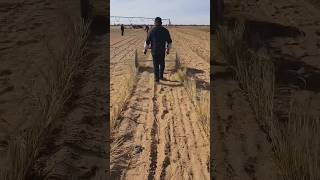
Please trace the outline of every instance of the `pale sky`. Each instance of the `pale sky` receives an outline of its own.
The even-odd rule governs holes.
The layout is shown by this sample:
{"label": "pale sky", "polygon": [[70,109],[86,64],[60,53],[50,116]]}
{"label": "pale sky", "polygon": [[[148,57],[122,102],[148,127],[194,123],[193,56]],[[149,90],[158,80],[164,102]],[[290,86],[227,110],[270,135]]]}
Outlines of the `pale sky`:
{"label": "pale sky", "polygon": [[[110,16],[128,16],[145,17],[149,17],[153,18],[158,16],[162,18],[170,18],[172,24],[197,24],[210,25],[210,0],[110,0]],[[139,23],[144,24],[142,20],[138,19],[132,23]],[[120,23],[129,23],[129,20],[121,20]],[[111,24],[115,23],[116,19],[111,19]],[[145,21],[145,23],[152,23],[153,21],[149,22]]]}

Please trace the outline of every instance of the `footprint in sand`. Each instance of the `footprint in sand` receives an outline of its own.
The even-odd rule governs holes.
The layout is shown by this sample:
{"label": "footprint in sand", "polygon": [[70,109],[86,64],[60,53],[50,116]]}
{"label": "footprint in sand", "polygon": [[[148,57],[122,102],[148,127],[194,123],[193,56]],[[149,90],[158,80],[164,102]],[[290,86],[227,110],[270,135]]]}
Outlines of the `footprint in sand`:
{"label": "footprint in sand", "polygon": [[135,148],[135,154],[141,154],[143,152],[144,148],[144,147],[140,145],[136,145]]}
{"label": "footprint in sand", "polygon": [[14,87],[15,86],[8,86],[10,87],[6,87],[2,89],[1,87],[0,92],[0,96],[1,96],[9,92],[13,91]]}
{"label": "footprint in sand", "polygon": [[0,77],[5,77],[5,79],[0,78],[2,79],[0,79],[1,85],[3,87],[0,87],[0,96],[1,96],[9,92],[13,91],[14,87],[15,86],[10,85],[8,82],[8,77],[6,76],[10,76],[12,73],[12,71],[8,69],[6,69],[1,71],[0,72]]}
{"label": "footprint in sand", "polygon": [[7,76],[12,74],[12,71],[8,69],[7,69],[0,71],[0,77],[3,76]]}
{"label": "footprint in sand", "polygon": [[255,157],[249,157],[246,162],[244,166],[244,170],[245,170],[247,174],[253,178],[255,177],[256,170],[255,169],[256,164],[257,160],[257,158]]}

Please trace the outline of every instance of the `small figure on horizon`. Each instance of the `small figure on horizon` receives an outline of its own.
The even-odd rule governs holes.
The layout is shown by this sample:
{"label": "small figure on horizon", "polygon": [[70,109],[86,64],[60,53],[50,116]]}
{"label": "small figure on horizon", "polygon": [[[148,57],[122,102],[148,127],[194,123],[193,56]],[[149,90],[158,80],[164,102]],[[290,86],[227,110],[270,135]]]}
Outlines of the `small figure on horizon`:
{"label": "small figure on horizon", "polygon": [[160,79],[165,80],[163,76],[165,68],[165,54],[167,54],[168,56],[171,47],[172,41],[169,31],[164,27],[162,25],[162,20],[160,17],[156,17],[154,22],[155,26],[156,27],[152,28],[148,34],[147,38],[144,45],[144,54],[148,53],[147,52],[147,49],[150,48],[150,44],[151,46],[151,52],[153,60],[154,70],[154,74],[155,82],[158,83]]}
{"label": "small figure on horizon", "polygon": [[124,33],[124,26],[125,25],[121,24],[121,34],[123,37]]}

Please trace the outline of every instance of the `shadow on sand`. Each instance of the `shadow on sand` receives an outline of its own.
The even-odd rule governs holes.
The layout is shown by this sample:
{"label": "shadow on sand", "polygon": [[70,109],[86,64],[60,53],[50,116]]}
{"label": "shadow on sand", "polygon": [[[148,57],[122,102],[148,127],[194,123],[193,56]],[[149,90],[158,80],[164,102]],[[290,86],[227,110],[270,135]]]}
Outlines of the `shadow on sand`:
{"label": "shadow on sand", "polygon": [[94,17],[93,17],[90,29],[92,34],[95,35],[99,36],[104,35],[107,33],[108,33],[108,28],[109,30],[108,26],[109,22],[108,23],[109,19],[108,20],[107,16],[96,16]]}

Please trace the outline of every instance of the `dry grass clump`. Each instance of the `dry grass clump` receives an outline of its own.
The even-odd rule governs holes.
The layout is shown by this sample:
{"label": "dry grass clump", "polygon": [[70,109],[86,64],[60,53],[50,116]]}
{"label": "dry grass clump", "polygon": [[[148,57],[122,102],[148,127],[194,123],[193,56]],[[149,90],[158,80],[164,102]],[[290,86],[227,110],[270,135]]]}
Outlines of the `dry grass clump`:
{"label": "dry grass clump", "polygon": [[[274,75],[274,67],[272,62],[267,58],[261,57],[248,52],[248,54],[243,53],[243,57],[237,57],[237,69],[236,71],[237,77],[242,87],[247,93],[248,99],[252,106],[257,118],[260,122],[265,128],[269,127],[269,123],[273,118],[273,113],[274,91],[274,83],[275,79]],[[244,58],[247,60],[245,61],[240,58]]]}
{"label": "dry grass clump", "polygon": [[204,93],[203,92],[200,96],[199,94],[200,99],[196,102],[198,102],[198,113],[202,122],[202,126],[204,129],[208,137],[210,136],[210,93],[208,92]]}
{"label": "dry grass clump", "polygon": [[273,119],[273,109],[274,93],[275,75],[275,71],[273,63],[268,57],[264,56],[258,55],[248,49],[242,38],[245,30],[243,24],[237,24],[234,29],[231,30],[226,27],[221,27],[217,34],[218,43],[218,49],[224,60],[227,61],[231,69],[235,71],[237,80],[239,81],[241,88],[245,91],[254,111],[257,118],[261,124],[267,128],[269,127],[268,123]]}
{"label": "dry grass clump", "polygon": [[[111,137],[110,135],[111,142],[110,149],[111,147],[110,154],[110,171],[112,178],[119,177],[119,173],[122,169],[127,167],[129,163],[130,164],[135,162],[128,162],[128,159],[132,159],[131,157],[134,152],[134,147],[125,144],[125,135],[116,136],[118,127],[121,122],[118,119],[125,105],[130,97],[137,79],[138,67],[138,54],[136,49],[134,57],[131,64],[129,64],[129,71],[123,83],[122,88],[118,93],[120,93],[120,99],[111,111],[110,117]],[[132,132],[125,132],[129,134]]]}
{"label": "dry grass clump", "polygon": [[111,129],[115,129],[118,125],[117,119],[118,119],[127,101],[130,96],[136,82],[137,75],[138,71],[138,58],[137,49],[135,52],[134,58],[131,64],[129,64],[129,67],[127,76],[124,81],[121,87],[123,88],[117,92],[119,95],[120,99],[118,100],[118,104],[115,104],[113,108],[111,109],[110,118],[110,125]]}
{"label": "dry grass clump", "polygon": [[125,137],[123,136],[124,137],[119,137],[115,138],[114,136],[114,139],[111,144],[110,157],[110,172],[112,177],[119,177],[119,175],[118,173],[125,169],[129,166],[133,164],[135,164],[135,162],[133,159],[135,151],[133,147],[129,144],[125,144]]}
{"label": "dry grass clump", "polygon": [[217,41],[216,45],[218,51],[214,54],[219,54],[219,58],[221,55],[221,58],[229,63],[230,68],[231,68],[236,71],[237,59],[241,53],[242,53],[248,50],[244,47],[243,39],[243,35],[245,28],[242,24],[239,23],[235,28],[231,29],[227,27],[223,26],[219,27],[219,31],[217,31]]}
{"label": "dry grass clump", "polygon": [[198,90],[197,89],[196,80],[187,76],[187,70],[181,63],[180,59],[178,55],[176,55],[176,61],[175,59],[176,64],[176,68],[178,68],[177,73],[178,78],[180,82],[182,82],[187,92],[190,99],[194,105],[195,107],[200,120],[200,123],[208,137],[209,137],[210,123],[210,97],[209,93],[204,93]]}
{"label": "dry grass clump", "polygon": [[272,142],[276,156],[282,179],[287,180],[314,180],[319,179],[320,175],[320,144],[319,140],[320,134],[320,120],[319,116],[315,115],[310,112],[311,107],[308,101],[298,103],[295,99],[291,101],[287,124],[274,121],[271,128],[274,131],[271,134],[272,138]]}
{"label": "dry grass clump", "polygon": [[69,19],[64,23],[67,30],[64,35],[65,42],[63,50],[56,55],[52,52],[51,57],[53,59],[48,59],[50,64],[50,68],[41,74],[45,83],[40,92],[37,92],[32,88],[31,99],[33,105],[32,109],[33,113],[32,118],[32,122],[30,126],[24,129],[18,129],[10,138],[7,149],[6,168],[0,170],[0,179],[7,180],[20,180],[29,178],[34,179],[35,176],[44,178],[45,172],[39,169],[35,169],[34,165],[39,157],[39,154],[42,146],[46,139],[51,133],[56,124],[58,124],[63,118],[66,105],[73,93],[75,85],[74,80],[75,78],[81,70],[81,66],[80,65],[84,58],[85,54],[89,24],[82,22],[78,25]]}
{"label": "dry grass clump", "polygon": [[288,116],[288,122],[281,122],[273,115],[274,109],[275,77],[275,73],[274,66],[271,60],[264,56],[258,55],[247,49],[241,38],[244,28],[242,25],[237,25],[235,30],[230,30],[225,27],[221,28],[218,34],[218,43],[219,49],[224,59],[228,62],[230,66],[236,73],[236,77],[247,96],[250,103],[251,104],[259,124],[263,126],[271,140],[276,161],[280,171],[279,174],[282,179],[287,180],[300,180],[319,179],[320,175],[320,144],[318,140],[320,136],[320,118],[311,114],[309,105],[304,103],[300,104],[295,101],[291,102],[290,110]]}

